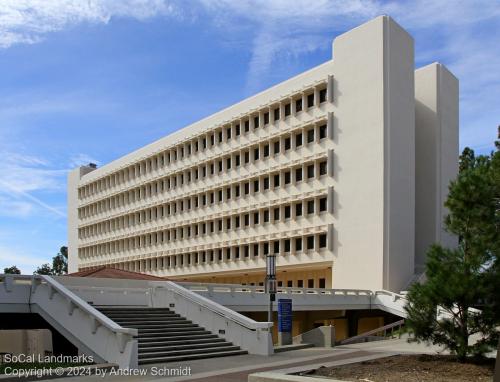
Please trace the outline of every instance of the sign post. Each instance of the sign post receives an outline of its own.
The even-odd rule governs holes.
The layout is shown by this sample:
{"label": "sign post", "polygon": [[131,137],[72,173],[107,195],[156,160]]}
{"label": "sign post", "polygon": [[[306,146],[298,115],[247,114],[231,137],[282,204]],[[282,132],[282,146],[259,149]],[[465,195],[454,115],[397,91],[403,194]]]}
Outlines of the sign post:
{"label": "sign post", "polygon": [[292,344],[292,299],[278,299],[278,342],[280,346],[284,345],[288,345]]}
{"label": "sign post", "polygon": [[269,303],[268,318],[268,322],[273,322],[273,301],[275,301],[276,291],[276,258],[275,254],[268,254],[266,257],[266,277],[265,284],[266,288],[265,292],[269,294]]}

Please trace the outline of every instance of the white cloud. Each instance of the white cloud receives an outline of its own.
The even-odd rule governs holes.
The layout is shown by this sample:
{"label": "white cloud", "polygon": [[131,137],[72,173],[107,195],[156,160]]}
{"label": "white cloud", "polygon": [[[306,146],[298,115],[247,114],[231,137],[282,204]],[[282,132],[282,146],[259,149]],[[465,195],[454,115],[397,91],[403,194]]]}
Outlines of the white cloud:
{"label": "white cloud", "polygon": [[162,15],[178,15],[176,8],[170,1],[164,0],[1,0],[0,5],[0,47],[7,47],[21,43],[35,43],[41,40],[47,33],[57,31],[81,23],[93,23],[106,24],[113,18],[127,17],[143,20]]}
{"label": "white cloud", "polygon": [[[462,0],[451,3],[447,0],[417,0],[410,2],[369,0],[193,0],[188,2],[177,0],[1,0],[0,5],[0,46],[5,48],[20,43],[35,43],[47,38],[47,34],[83,23],[107,24],[114,18],[132,18],[143,22],[154,17],[162,17],[187,19],[185,15],[202,13],[220,33],[220,39],[239,41],[250,41],[246,93],[253,93],[264,88],[279,73],[283,73],[294,61],[311,52],[329,49],[332,37],[340,31],[345,31],[379,14],[390,14],[415,37],[417,44],[417,57],[423,62],[442,61],[459,77],[461,86],[461,105],[462,113],[461,138],[473,138],[472,144],[479,146],[493,140],[495,132],[493,117],[485,118],[497,106],[500,95],[500,45],[497,40],[500,33],[500,2],[488,0]],[[0,110],[2,117],[36,112],[47,109],[59,112],[73,108],[66,98],[61,102],[46,102],[20,107],[15,104],[4,105]],[[487,134],[484,129],[492,129]]]}
{"label": "white cloud", "polygon": [[45,202],[39,198],[33,195],[33,193],[42,191],[59,192],[64,190],[67,169],[56,169],[50,168],[48,161],[35,156],[8,152],[3,151],[0,155],[3,159],[0,163],[0,214],[6,216],[25,217],[35,212],[35,206],[61,217],[65,217],[65,213]]}

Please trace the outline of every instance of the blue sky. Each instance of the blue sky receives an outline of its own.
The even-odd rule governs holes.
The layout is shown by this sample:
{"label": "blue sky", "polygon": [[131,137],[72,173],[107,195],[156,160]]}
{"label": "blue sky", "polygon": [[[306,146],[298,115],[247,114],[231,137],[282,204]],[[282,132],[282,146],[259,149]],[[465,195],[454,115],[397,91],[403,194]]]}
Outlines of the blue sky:
{"label": "blue sky", "polygon": [[220,0],[0,0],[0,230],[0,269],[15,264],[25,273],[30,273],[39,265],[50,260],[66,242],[66,174],[69,169],[91,161],[104,164],[233,103],[327,60],[331,57],[331,42],[335,36],[380,14],[389,14],[415,37],[417,67],[436,61],[446,64],[460,80],[460,147],[469,146],[482,153],[492,150],[500,115],[500,2],[496,0],[477,1],[424,0],[386,2],[371,0],[340,1]]}

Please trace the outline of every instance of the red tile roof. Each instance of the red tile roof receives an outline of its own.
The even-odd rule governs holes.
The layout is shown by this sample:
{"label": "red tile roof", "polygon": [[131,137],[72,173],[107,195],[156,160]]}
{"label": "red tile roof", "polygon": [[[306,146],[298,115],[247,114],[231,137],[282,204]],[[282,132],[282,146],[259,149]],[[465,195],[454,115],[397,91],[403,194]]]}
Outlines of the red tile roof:
{"label": "red tile roof", "polygon": [[68,274],[67,276],[80,277],[106,278],[121,279],[149,280],[158,281],[164,281],[168,279],[164,278],[147,274],[129,271],[122,270],[110,267],[104,266],[95,268],[87,269],[77,272]]}

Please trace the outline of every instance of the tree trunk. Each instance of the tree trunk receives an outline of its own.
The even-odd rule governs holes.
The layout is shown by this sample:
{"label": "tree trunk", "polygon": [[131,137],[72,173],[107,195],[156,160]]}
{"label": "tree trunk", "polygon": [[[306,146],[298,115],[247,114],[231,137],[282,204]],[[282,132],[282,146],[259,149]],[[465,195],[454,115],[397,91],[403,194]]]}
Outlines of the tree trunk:
{"label": "tree trunk", "polygon": [[499,340],[499,344],[498,342],[496,361],[495,366],[495,370],[493,382],[500,382],[500,337]]}

